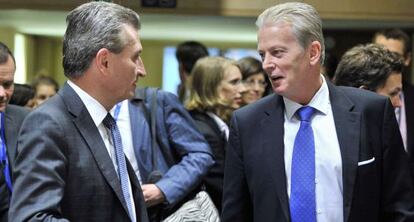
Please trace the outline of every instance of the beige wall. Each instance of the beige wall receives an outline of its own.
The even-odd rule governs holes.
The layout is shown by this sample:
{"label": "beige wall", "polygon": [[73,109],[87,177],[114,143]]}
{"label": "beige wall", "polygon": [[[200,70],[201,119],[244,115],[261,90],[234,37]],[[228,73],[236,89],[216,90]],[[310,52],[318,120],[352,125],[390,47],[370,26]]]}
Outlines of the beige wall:
{"label": "beige wall", "polygon": [[12,52],[14,51],[14,37],[16,33],[16,30],[14,28],[4,27],[0,27],[0,31],[1,35],[0,36],[0,41],[7,45]]}

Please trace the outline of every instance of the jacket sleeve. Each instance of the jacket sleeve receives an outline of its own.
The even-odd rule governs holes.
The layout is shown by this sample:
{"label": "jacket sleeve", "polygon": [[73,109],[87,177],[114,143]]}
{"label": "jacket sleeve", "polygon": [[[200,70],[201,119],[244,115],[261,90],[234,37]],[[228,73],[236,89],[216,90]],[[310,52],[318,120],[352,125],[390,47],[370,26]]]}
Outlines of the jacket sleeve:
{"label": "jacket sleeve", "polygon": [[69,221],[63,217],[60,205],[62,201],[65,188],[65,183],[67,159],[64,150],[67,146],[62,138],[64,138],[63,131],[58,122],[53,119],[46,113],[34,112],[25,119],[20,132],[18,142],[18,153],[13,171],[13,193],[10,206],[9,217],[10,221],[58,221],[63,222]]}
{"label": "jacket sleeve", "polygon": [[177,163],[170,167],[161,180],[156,183],[164,194],[169,204],[175,204],[193,190],[197,186],[199,185],[202,179],[214,162],[210,148],[203,136],[197,129],[190,115],[180,103],[175,95],[163,91],[159,91],[158,96],[159,105],[157,111],[157,132],[163,144],[168,144],[171,150],[171,153],[178,157]]}

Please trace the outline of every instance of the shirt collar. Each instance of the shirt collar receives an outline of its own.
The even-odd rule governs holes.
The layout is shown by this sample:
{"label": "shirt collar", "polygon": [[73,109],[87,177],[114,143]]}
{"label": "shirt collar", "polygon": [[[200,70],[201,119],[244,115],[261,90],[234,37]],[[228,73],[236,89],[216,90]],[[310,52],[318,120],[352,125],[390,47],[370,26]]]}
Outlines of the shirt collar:
{"label": "shirt collar", "polygon": [[[329,94],[329,90],[325,79],[323,75],[321,75],[322,83],[321,87],[319,89],[313,97],[307,106],[313,107],[314,108],[324,115],[328,113],[330,106]],[[284,102],[285,106],[285,115],[286,113],[288,119],[291,119],[299,108],[300,108],[304,105],[302,105],[291,100],[285,97],[283,97]]]}
{"label": "shirt collar", "polygon": [[96,126],[98,127],[102,122],[108,113],[108,111],[95,99],[70,80],[67,81],[67,82],[69,86],[73,88],[73,89],[78,95],[87,109]]}

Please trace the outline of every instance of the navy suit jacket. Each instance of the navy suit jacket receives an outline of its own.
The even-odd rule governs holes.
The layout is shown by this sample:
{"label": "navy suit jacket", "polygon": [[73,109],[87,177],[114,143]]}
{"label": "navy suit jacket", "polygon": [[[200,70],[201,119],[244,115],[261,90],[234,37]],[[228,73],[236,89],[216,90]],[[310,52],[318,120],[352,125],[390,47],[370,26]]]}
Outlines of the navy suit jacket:
{"label": "navy suit jacket", "polygon": [[[9,162],[10,169],[13,169],[14,160],[16,156],[17,136],[21,125],[24,119],[29,112],[30,111],[24,108],[10,104],[6,106],[5,115],[5,138],[6,142],[7,154]],[[7,217],[9,205],[10,198],[9,191],[6,184],[4,175],[3,170],[0,174],[0,222],[6,222],[8,221]]]}
{"label": "navy suit jacket", "polygon": [[[164,194],[168,203],[172,206],[192,192],[201,182],[202,178],[214,163],[211,151],[206,141],[201,133],[197,129],[190,115],[180,103],[175,95],[165,91],[159,90],[156,97],[157,106],[156,113],[152,113],[156,118],[156,132],[158,140],[156,146],[156,151],[157,167],[164,175],[156,184]],[[152,155],[152,150],[151,145],[152,139],[148,122],[145,117],[142,102],[147,110],[151,110],[152,93],[148,93],[151,88],[146,88],[147,96],[144,98],[137,88],[135,97],[129,101],[129,108],[134,149],[143,183],[147,183],[148,175],[154,168],[151,161]]]}
{"label": "navy suit jacket", "polygon": [[[21,128],[18,140],[18,152],[14,167],[14,190],[10,206],[9,217],[12,221],[63,221],[130,222],[127,207],[122,192],[120,183],[113,164],[100,134],[88,111],[80,98],[69,85],[65,84],[61,90],[56,95],[34,110],[26,117]],[[135,204],[137,220],[141,222],[148,221],[146,208],[139,183],[131,166],[127,160],[128,171]]]}
{"label": "navy suit jacket", "polygon": [[[414,203],[413,188],[409,177],[407,157],[405,153],[392,106],[389,99],[367,91],[354,88],[338,87],[328,83],[331,103],[342,159],[344,222],[383,221],[413,221]],[[264,98],[253,104],[236,111],[232,118],[229,143],[227,151],[224,183],[223,212],[222,216],[224,222],[242,221],[271,222],[285,222],[290,221],[289,203],[287,192],[286,178],[284,162],[284,103],[281,96],[275,94]],[[358,166],[358,162],[372,159],[374,156],[376,160],[369,164]]]}
{"label": "navy suit jacket", "polygon": [[407,82],[403,82],[404,101],[405,107],[406,118],[407,148],[407,152],[408,152],[410,156],[410,160],[411,170],[413,178],[414,180],[414,86],[411,84]]}

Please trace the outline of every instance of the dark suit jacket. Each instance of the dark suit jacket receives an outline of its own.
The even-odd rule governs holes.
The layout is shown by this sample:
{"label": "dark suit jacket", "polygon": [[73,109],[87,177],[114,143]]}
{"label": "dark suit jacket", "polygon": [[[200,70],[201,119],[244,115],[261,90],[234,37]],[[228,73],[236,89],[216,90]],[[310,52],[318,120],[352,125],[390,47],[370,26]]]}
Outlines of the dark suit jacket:
{"label": "dark suit jacket", "polygon": [[406,117],[407,137],[407,151],[410,155],[410,159],[411,171],[414,178],[414,86],[411,84],[407,82],[403,82],[404,101]]}
{"label": "dark suit jacket", "polygon": [[[21,125],[25,117],[30,111],[25,108],[9,104],[6,108],[5,113],[5,136],[7,152],[10,168],[11,169],[13,168],[14,160],[16,156],[17,136]],[[7,217],[9,205],[9,192],[7,186],[5,182],[5,178],[3,172],[0,172],[0,222],[7,222]]]}
{"label": "dark suit jacket", "polygon": [[[393,109],[388,99],[374,93],[354,88],[342,87],[336,87],[328,83],[332,108],[342,159],[344,222],[383,221],[412,221],[414,199],[413,190],[408,171],[407,156],[404,152],[401,138]],[[271,95],[250,106],[237,110],[233,116],[225,169],[223,208],[223,222],[232,221],[281,222],[290,221],[289,208],[284,161],[284,105],[282,97],[277,95]],[[369,164],[358,166],[358,162],[371,159],[375,156],[375,161]]]}
{"label": "dark suit jacket", "polygon": [[[115,169],[99,132],[86,108],[79,97],[69,85],[65,84],[58,94],[30,113],[24,121],[19,135],[18,146],[18,154],[15,162],[14,173],[14,190],[10,207],[9,218],[13,221],[84,221],[115,222],[130,221],[120,185]],[[130,177],[138,221],[147,221],[146,209],[139,183],[128,161],[127,161],[129,177]]]}
{"label": "dark suit jacket", "polygon": [[206,113],[202,113],[194,110],[189,113],[193,118],[198,128],[205,138],[209,144],[214,156],[215,163],[210,169],[205,177],[203,181],[206,187],[206,191],[210,196],[220,213],[221,212],[222,204],[223,185],[224,173],[225,148],[226,144],[226,139],[220,130],[216,122],[209,116]]}

